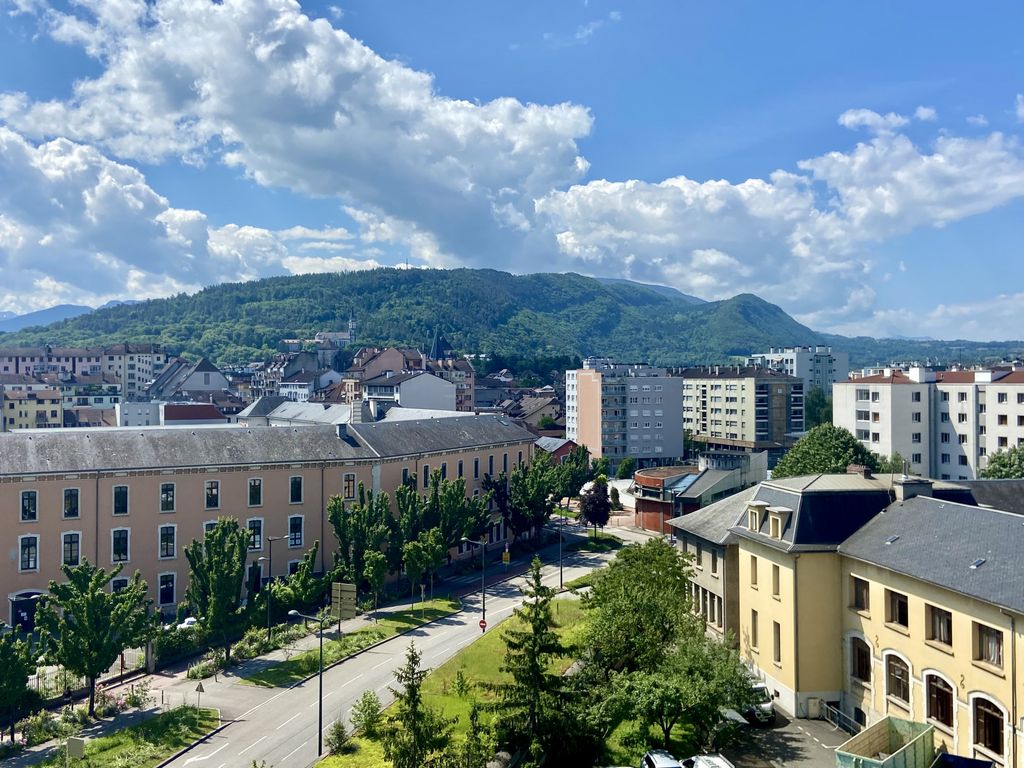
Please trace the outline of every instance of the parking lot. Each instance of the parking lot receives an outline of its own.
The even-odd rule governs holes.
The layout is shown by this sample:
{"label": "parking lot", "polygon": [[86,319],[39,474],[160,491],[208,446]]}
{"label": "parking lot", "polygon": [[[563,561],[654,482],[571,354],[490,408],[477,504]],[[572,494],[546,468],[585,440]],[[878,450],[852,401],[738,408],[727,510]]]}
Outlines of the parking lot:
{"label": "parking lot", "polygon": [[836,768],[834,749],[850,738],[847,734],[824,721],[791,719],[778,712],[773,726],[753,726],[744,729],[737,742],[723,750],[723,754],[738,768]]}

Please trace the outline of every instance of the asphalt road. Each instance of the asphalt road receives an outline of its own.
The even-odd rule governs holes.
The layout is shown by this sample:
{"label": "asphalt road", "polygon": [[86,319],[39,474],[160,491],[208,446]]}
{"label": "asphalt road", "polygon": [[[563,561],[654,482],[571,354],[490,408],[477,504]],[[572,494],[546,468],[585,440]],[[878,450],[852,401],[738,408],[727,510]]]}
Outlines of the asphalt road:
{"label": "asphalt road", "polygon": [[[317,758],[317,705],[318,682],[315,678],[289,689],[266,689],[243,685],[230,678],[214,683],[217,694],[206,699],[209,704],[221,707],[223,717],[234,720],[218,734],[168,765],[178,768],[251,768],[252,762],[266,761],[268,768],[296,768],[313,765]],[[480,636],[480,594],[476,592],[467,595],[461,612],[393,639],[371,650],[343,662],[323,673],[324,730],[341,717],[347,722],[353,705],[365,690],[375,690],[385,705],[393,699],[388,688],[395,685],[394,672],[403,664],[406,647],[413,640],[421,653],[423,667],[435,668],[453,656],[457,651]],[[521,577],[487,587],[487,631],[492,631],[522,603]],[[568,581],[586,573],[610,559],[610,555],[574,553],[564,557],[564,580]],[[557,561],[544,567],[544,584],[557,588],[559,577]],[[643,535],[625,531],[617,531],[624,539],[643,539]]]}

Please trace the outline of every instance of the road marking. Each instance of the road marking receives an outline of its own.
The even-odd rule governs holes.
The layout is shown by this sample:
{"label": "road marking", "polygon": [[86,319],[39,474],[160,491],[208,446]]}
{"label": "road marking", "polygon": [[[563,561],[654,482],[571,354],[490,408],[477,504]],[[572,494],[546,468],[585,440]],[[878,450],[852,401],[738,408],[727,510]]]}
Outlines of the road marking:
{"label": "road marking", "polygon": [[387,658],[387,659],[371,668],[374,670],[393,662],[393,658]]}
{"label": "road marking", "polygon": [[284,765],[286,765],[289,758],[304,747],[307,746],[303,743],[283,758],[282,763]]}
{"label": "road marking", "polygon": [[294,715],[286,721],[281,724],[274,730],[279,730],[284,727],[295,719],[301,716],[301,713],[299,713]]}
{"label": "road marking", "polygon": [[227,742],[207,755],[194,757],[189,759],[185,761],[185,765],[188,765],[192,763],[201,761],[206,760],[213,756],[228,746],[230,745]]}
{"label": "road marking", "polygon": [[240,756],[250,749],[252,748],[262,741],[267,738],[267,735],[264,735],[252,743],[247,747],[239,752],[238,755]]}
{"label": "road marking", "polygon": [[364,676],[362,672],[354,677],[347,682],[351,683],[360,678]]}

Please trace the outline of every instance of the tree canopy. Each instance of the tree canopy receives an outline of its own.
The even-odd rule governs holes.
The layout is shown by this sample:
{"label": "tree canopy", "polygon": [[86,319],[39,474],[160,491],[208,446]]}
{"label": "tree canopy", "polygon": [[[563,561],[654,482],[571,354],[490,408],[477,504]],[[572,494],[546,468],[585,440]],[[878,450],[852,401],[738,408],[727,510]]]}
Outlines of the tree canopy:
{"label": "tree canopy", "polygon": [[849,465],[862,465],[875,472],[879,471],[879,458],[859,442],[854,435],[844,428],[828,424],[822,424],[810,430],[779,460],[772,472],[773,479],[810,474],[844,473]]}
{"label": "tree canopy", "polygon": [[1024,478],[1024,446],[1018,446],[1005,450],[999,451],[989,457],[987,466],[979,472],[979,477],[987,479],[1017,479]]}
{"label": "tree canopy", "polygon": [[9,628],[0,623],[0,699],[10,715],[11,740],[14,741],[14,728],[17,718],[16,714],[25,696],[29,677],[35,668],[31,655],[30,644],[19,627]]}

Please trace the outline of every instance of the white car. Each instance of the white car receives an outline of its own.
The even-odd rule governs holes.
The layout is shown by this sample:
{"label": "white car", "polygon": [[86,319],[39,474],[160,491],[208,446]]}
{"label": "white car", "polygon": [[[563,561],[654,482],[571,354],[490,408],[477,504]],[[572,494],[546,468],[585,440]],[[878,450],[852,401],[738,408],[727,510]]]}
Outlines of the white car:
{"label": "white car", "polygon": [[726,758],[718,753],[714,755],[700,755],[691,757],[684,760],[681,764],[686,768],[734,768],[734,765]]}
{"label": "white car", "polygon": [[196,625],[197,621],[196,617],[186,617],[181,623],[177,624],[177,629],[184,629],[192,627]]}
{"label": "white car", "polygon": [[765,683],[756,683],[751,687],[755,697],[755,703],[744,712],[745,716],[758,722],[767,724],[775,721],[775,713],[773,705],[773,697]]}

